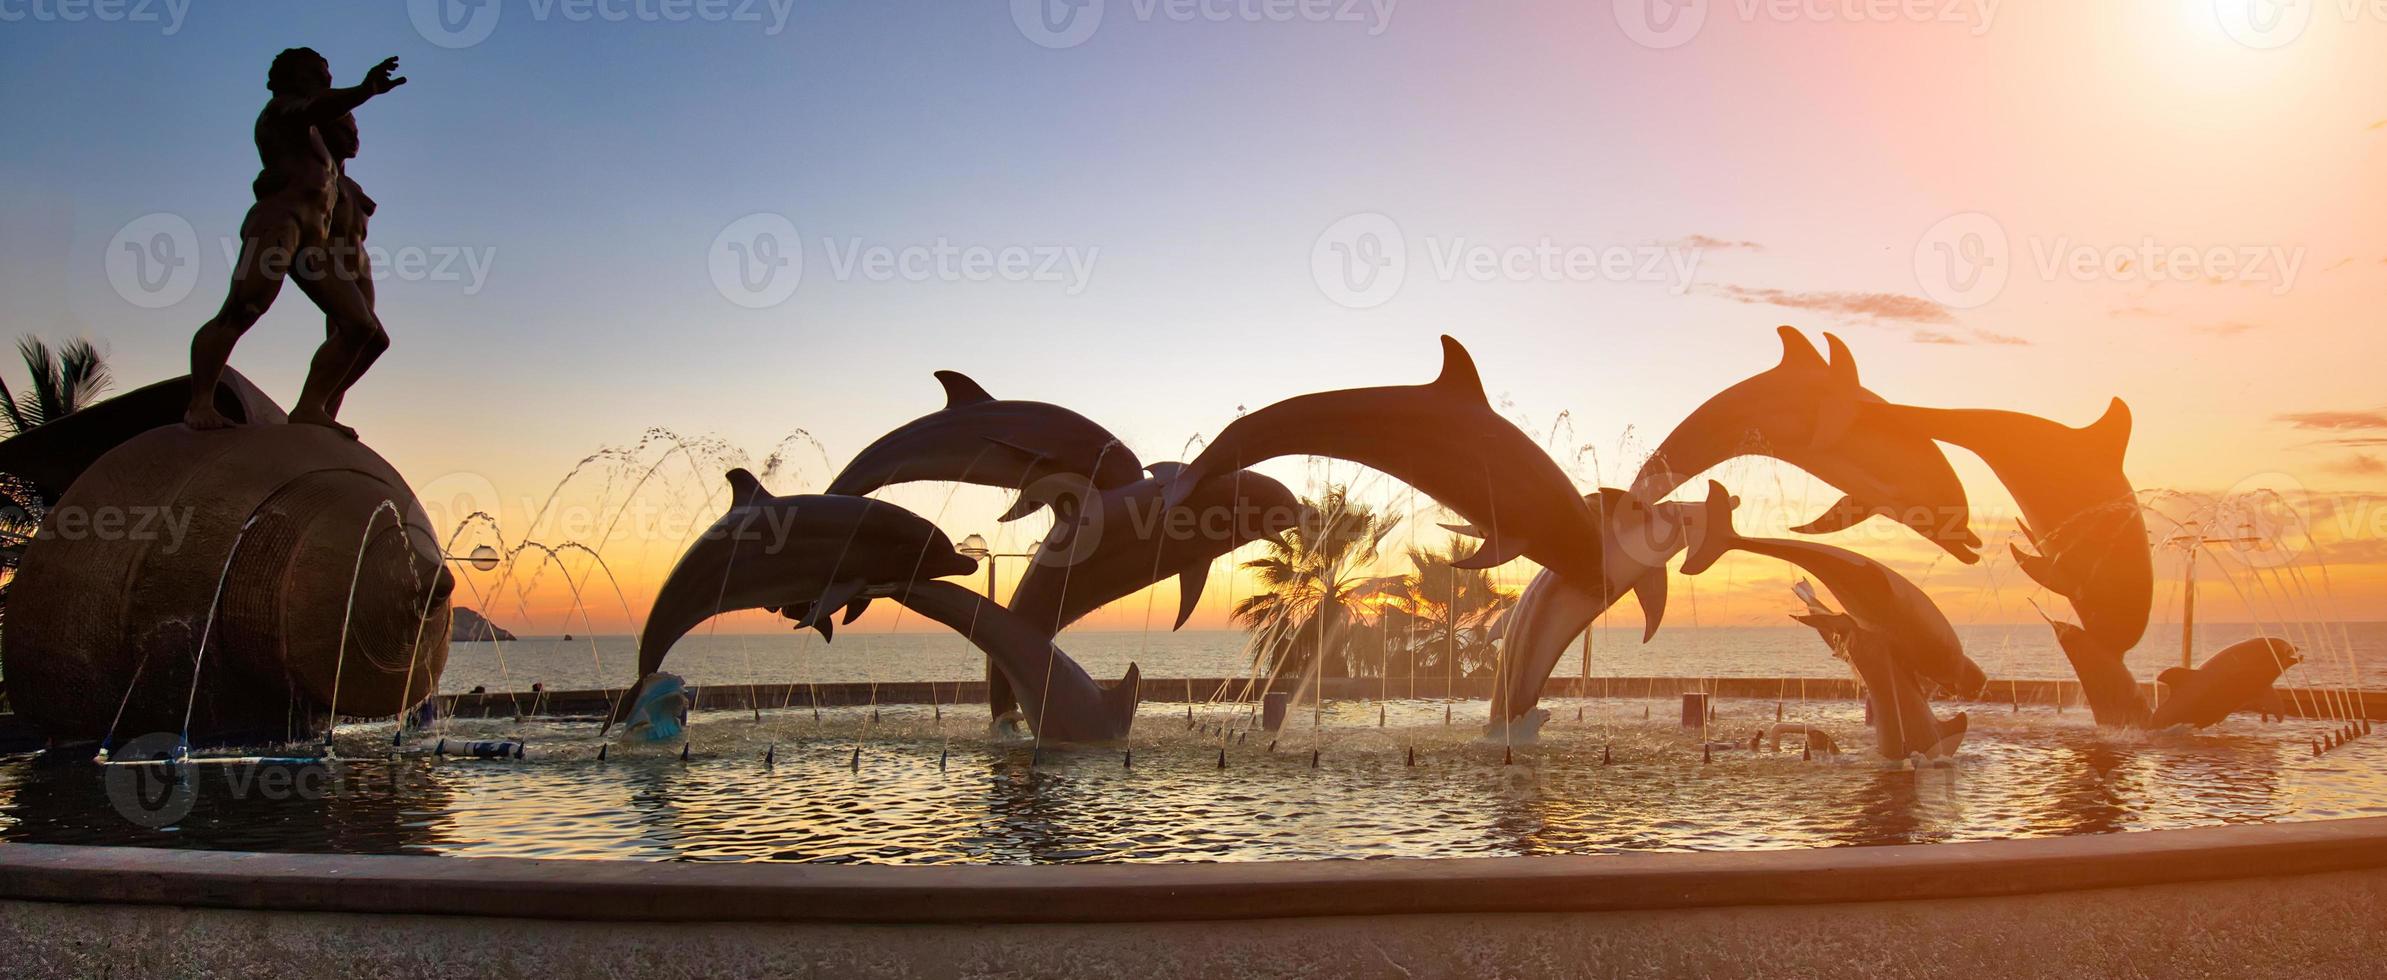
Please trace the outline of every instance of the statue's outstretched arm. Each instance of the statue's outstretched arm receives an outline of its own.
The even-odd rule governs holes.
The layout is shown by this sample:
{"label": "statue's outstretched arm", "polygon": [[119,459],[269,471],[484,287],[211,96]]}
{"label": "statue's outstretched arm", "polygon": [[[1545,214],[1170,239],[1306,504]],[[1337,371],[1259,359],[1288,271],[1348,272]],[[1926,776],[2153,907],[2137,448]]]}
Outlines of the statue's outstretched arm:
{"label": "statue's outstretched arm", "polygon": [[398,65],[398,58],[393,56],[384,60],[369,70],[364,81],[357,86],[330,89],[310,99],[303,110],[311,125],[319,125],[335,122],[372,98],[406,83],[405,77],[393,77]]}

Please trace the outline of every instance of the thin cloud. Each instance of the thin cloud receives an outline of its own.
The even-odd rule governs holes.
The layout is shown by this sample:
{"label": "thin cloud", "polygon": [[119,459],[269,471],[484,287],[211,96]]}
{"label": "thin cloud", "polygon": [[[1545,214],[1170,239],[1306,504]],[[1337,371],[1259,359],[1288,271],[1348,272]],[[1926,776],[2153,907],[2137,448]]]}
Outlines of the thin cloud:
{"label": "thin cloud", "polygon": [[2027,346],[2033,344],[2030,340],[2018,336],[2002,334],[1975,328],[1970,331],[1978,342],[1994,345]]}
{"label": "thin cloud", "polygon": [[2256,325],[2241,320],[2232,320],[2214,324],[2203,325],[2193,328],[2198,332],[2216,336],[2232,336],[2256,329]]}
{"label": "thin cloud", "polygon": [[2387,473],[2387,462],[2372,454],[2357,454],[2327,465],[2331,472],[2348,475],[2375,475]]}
{"label": "thin cloud", "polygon": [[1918,330],[1913,332],[1910,339],[1915,343],[1941,345],[1963,345],[1967,342],[1943,332],[1930,330]]}
{"label": "thin cloud", "polygon": [[2274,415],[2274,421],[2287,423],[2298,429],[2330,431],[2345,431],[2379,429],[2387,429],[2387,412],[2369,411],[2324,410],[2320,411]]}
{"label": "thin cloud", "polygon": [[1692,234],[1682,238],[1660,244],[1681,248],[1693,248],[1714,251],[1742,250],[1751,251],[1762,251],[1764,247],[1759,243],[1747,240],[1731,240],[1703,234]]}
{"label": "thin cloud", "polygon": [[1926,298],[1903,294],[1874,292],[1796,292],[1778,289],[1723,285],[1706,290],[1709,294],[1743,304],[1776,306],[1879,321],[1930,324],[1952,324],[1956,318],[1947,308]]}

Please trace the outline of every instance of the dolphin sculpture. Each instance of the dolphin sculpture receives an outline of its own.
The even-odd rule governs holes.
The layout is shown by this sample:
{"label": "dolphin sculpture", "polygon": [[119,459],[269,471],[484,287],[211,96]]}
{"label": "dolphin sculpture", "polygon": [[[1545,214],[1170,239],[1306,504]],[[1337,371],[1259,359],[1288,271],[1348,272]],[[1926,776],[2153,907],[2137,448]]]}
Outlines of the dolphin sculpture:
{"label": "dolphin sculpture", "polygon": [[986,653],[1019,697],[1019,706],[1040,741],[1085,744],[1115,743],[1128,737],[1139,701],[1140,670],[1131,662],[1121,680],[1107,687],[1097,684],[1084,669],[1052,643],[1044,629],[968,590],[950,582],[914,582],[890,594],[893,600],[958,632]]}
{"label": "dolphin sculpture", "polygon": [[2124,663],[2123,651],[2106,648],[2091,634],[2079,626],[2041,614],[2053,630],[2060,647],[2071,664],[2080,683],[2082,693],[2098,726],[2144,728],[2149,720],[2148,707],[2136,680]]}
{"label": "dolphin sculpture", "polygon": [[2163,695],[2153,712],[2149,727],[2157,731],[2183,725],[2200,728],[2218,723],[2269,690],[2286,668],[2302,661],[2294,645],[2275,638],[2255,638],[2225,647],[2196,668],[2174,667],[2157,674],[2157,682],[2163,686]]}
{"label": "dolphin sculpture", "polygon": [[1705,513],[1700,505],[1682,502],[1648,503],[1618,488],[1604,488],[1586,499],[1603,521],[1603,584],[1596,592],[1545,569],[1534,577],[1501,622],[1501,657],[1486,736],[1511,742],[1534,739],[1549,713],[1536,707],[1550,675],[1569,644],[1627,592],[1637,595],[1644,619],[1643,642],[1654,636],[1663,620],[1668,594],[1668,561],[1687,545],[1687,525]]}
{"label": "dolphin sculpture", "polygon": [[1599,524],[1563,471],[1516,426],[1500,416],[1489,404],[1472,358],[1454,338],[1443,336],[1443,371],[1428,384],[1350,389],[1301,395],[1268,406],[1230,423],[1172,482],[1164,502],[1174,509],[1215,476],[1285,455],[1318,455],[1359,462],[1405,482],[1484,530],[1485,546],[1453,567],[1477,569],[1494,567],[1522,556],[1586,583],[1603,581]]}
{"label": "dolphin sculpture", "polygon": [[937,371],[947,396],[946,407],[894,429],[865,448],[829,483],[827,494],[860,496],[892,484],[921,481],[953,481],[1018,490],[1023,495],[1000,520],[1013,521],[1062,498],[1063,488],[1111,489],[1137,482],[1144,470],[1134,453],[1104,428],[1074,411],[1043,402],[997,399],[968,377],[953,371]]}
{"label": "dolphin sculpture", "polygon": [[1735,502],[1720,484],[1710,480],[1704,515],[1694,527],[1682,570],[1687,575],[1701,574],[1728,551],[1739,550],[1784,560],[1800,566],[1834,593],[1860,631],[1879,634],[1895,656],[1920,676],[1958,697],[1973,697],[1987,687],[1986,674],[1963,651],[1961,642],[1940,609],[1917,587],[1879,562],[1834,546],[1796,540],[1743,537],[1733,528],[1731,514]]}
{"label": "dolphin sculpture", "polygon": [[1980,539],[1970,529],[1966,492],[1942,451],[1930,439],[1858,412],[1859,405],[1884,403],[1879,396],[1861,386],[1853,356],[1837,336],[1825,333],[1832,357],[1828,362],[1797,329],[1778,327],[1784,355],[1775,367],[1728,387],[1697,408],[1668,434],[1634,478],[1631,490],[1643,499],[1661,499],[1696,475],[1730,459],[1749,454],[1767,455],[1792,463],[1846,494],[1815,520],[1792,529],[1807,534],[1832,533],[1877,515],[1891,516],[1967,564],[1977,562]]}
{"label": "dolphin sculpture", "polygon": [[639,683],[607,723],[618,721],[643,694],[674,642],[698,625],[721,613],[745,609],[795,610],[798,623],[833,638],[832,615],[842,609],[847,624],[857,618],[873,598],[888,595],[911,583],[975,571],[976,562],[955,552],[950,539],[927,520],[893,504],[857,496],[827,495],[771,496],[748,470],[734,469],[727,474],[732,493],[730,507],[678,560],[661,586],[639,637]]}
{"label": "dolphin sculpture", "polygon": [[1969,727],[1969,715],[1960,711],[1944,723],[1934,715],[1914,669],[1895,655],[1893,638],[1861,626],[1853,615],[1830,610],[1803,593],[1811,611],[1793,614],[1793,618],[1817,631],[1837,656],[1848,661],[1861,678],[1873,707],[1871,720],[1875,731],[1877,754],[1887,760],[1938,759],[1955,755]]}
{"label": "dolphin sculpture", "polygon": [[2084,628],[2104,650],[2128,651],[2143,637],[2152,601],[2152,564],[2144,520],[2133,489],[2122,468],[2131,428],[2130,409],[2117,397],[2096,422],[2078,429],[2025,413],[1979,409],[1937,409],[1885,404],[1865,406],[1859,417],[1881,419],[1914,434],[1963,447],[1981,458],[2009,491],[2023,513],[2023,533],[2038,553],[2011,548],[2022,570],[2035,581],[2070,600]]}
{"label": "dolphin sculpture", "polygon": [[1152,477],[1090,497],[1074,517],[1056,523],[1014,591],[1008,609],[1050,637],[1100,607],[1148,587],[1172,575],[1179,579],[1179,608],[1172,629],[1181,628],[1197,606],[1214,560],[1249,542],[1273,537],[1302,523],[1307,509],[1280,481],[1251,471],[1237,471],[1203,482],[1175,512],[1165,507],[1162,498],[1183,464],[1171,462],[1151,465]]}

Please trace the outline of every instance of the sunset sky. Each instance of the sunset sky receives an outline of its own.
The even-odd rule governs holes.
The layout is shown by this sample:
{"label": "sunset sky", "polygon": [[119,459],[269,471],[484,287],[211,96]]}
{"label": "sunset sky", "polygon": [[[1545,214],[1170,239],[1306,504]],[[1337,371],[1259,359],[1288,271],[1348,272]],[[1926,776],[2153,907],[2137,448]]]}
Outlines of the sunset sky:
{"label": "sunset sky", "polygon": [[[629,630],[678,547],[672,521],[701,520],[721,467],[670,461],[632,495],[603,462],[557,497],[589,527],[521,526],[578,461],[659,427],[762,457],[784,448],[773,491],[817,490],[857,448],[943,401],[931,370],[962,369],[996,395],[1061,402],[1112,428],[1147,461],[1175,459],[1243,411],[1304,391],[1431,379],[1442,332],[1467,343],[1493,396],[1587,488],[1622,481],[1673,424],[1714,391],[1775,363],[1777,323],[1845,337],[1872,388],[1895,402],[2020,410],[2083,425],[2119,395],[2137,417],[2127,470],[2142,490],[2283,490],[2304,509],[2329,563],[2328,613],[2377,620],[2387,592],[2387,57],[2387,19],[2325,1],[2274,22],[2267,0],[1882,4],[1861,2],[1311,3],[1090,0],[1090,6],[661,0],[152,4],[66,23],[45,3],[0,30],[0,313],[9,333],[99,341],[123,389],[184,372],[189,334],[214,311],[257,160],[248,135],[273,53],[303,43],[328,55],[343,85],[391,54],[411,83],[358,111],[364,150],[350,171],[380,204],[370,240],[392,256],[378,308],[396,343],[343,413],[452,526],[456,497],[497,502],[511,537],[599,533],[623,498],[647,502],[600,547],[628,593],[587,610],[600,629]],[[1993,558],[1968,570],[1886,522],[1842,537],[1928,585],[1958,623],[2031,621],[2030,590],[2003,551],[2013,508],[1977,460],[1951,448]],[[233,364],[288,404],[321,333],[319,312],[290,289],[237,350]],[[1788,567],[1739,557],[1698,578],[1675,623],[1780,622]],[[1784,464],[1742,460],[1720,472],[1759,512],[1819,508],[1837,496]],[[886,494],[961,536],[993,530],[1005,493],[922,485]],[[1358,478],[1365,498],[1405,511],[1408,496],[1350,467],[1284,459],[1268,468],[1299,489]],[[562,590],[543,588],[496,619],[529,633],[570,629]],[[739,251],[784,226],[801,256],[759,287]],[[2271,616],[2211,585],[2207,617]],[[1197,626],[1221,624],[1231,584],[1217,575]],[[1142,628],[1140,597],[1096,618],[1102,627]],[[1037,517],[998,536],[1021,551],[1045,522]],[[1421,512],[1421,543],[1447,543]]]}

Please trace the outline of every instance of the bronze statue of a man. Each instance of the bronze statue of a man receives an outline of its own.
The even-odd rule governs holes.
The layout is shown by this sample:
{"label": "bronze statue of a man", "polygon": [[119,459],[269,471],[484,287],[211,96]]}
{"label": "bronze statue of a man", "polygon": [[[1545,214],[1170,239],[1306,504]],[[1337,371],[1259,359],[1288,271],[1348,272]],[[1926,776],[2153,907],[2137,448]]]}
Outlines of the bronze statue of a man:
{"label": "bronze statue of a man", "polygon": [[[281,51],[270,67],[267,85],[272,95],[253,128],[262,168],[252,187],[256,199],[241,228],[242,244],[223,307],[193,338],[191,356],[192,400],[184,419],[194,429],[220,428],[231,424],[213,405],[214,388],[238,339],[270,306],[288,277],[326,314],[328,338],[315,355],[290,421],[332,427],[353,438],[355,432],[334,419],[341,397],[389,342],[373,312],[369,272],[362,253],[363,219],[372,205],[359,194],[345,202],[343,161],[356,152],[351,110],[403,83],[394,57],[378,63],[355,88],[334,88],[328,62],[310,48]],[[343,145],[339,153],[327,144],[326,132]]]}

